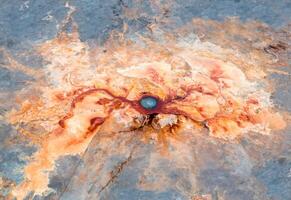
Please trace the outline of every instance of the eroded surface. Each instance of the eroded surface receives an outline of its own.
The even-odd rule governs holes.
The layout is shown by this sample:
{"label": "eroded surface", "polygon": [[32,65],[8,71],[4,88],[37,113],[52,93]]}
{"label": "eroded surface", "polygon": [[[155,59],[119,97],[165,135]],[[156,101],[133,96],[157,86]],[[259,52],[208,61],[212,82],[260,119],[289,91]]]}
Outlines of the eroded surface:
{"label": "eroded surface", "polygon": [[[234,19],[219,21],[196,18],[184,21],[188,17],[174,17],[181,7],[175,2],[151,1],[147,4],[136,2],[131,3],[120,1],[111,7],[106,4],[90,3],[104,11],[110,7],[118,25],[117,29],[101,36],[102,42],[96,38],[92,40],[89,29],[84,32],[85,19],[81,16],[89,12],[86,4],[68,3],[61,4],[66,13],[60,20],[50,11],[43,21],[57,21],[57,31],[50,30],[47,37],[23,46],[30,51],[13,50],[5,44],[1,49],[1,70],[14,75],[13,81],[1,81],[1,135],[3,139],[1,145],[1,194],[4,199],[25,199],[103,199],[287,199],[291,196],[288,188],[290,184],[290,137],[288,125],[290,120],[288,103],[282,102],[283,89],[287,90],[290,80],[288,28],[281,24],[281,28],[274,29],[270,25],[279,25],[276,20],[268,25],[256,21],[244,22]],[[159,101],[155,109],[144,109],[140,104],[140,98],[154,96]],[[21,5],[20,12],[30,8],[31,1]]]}

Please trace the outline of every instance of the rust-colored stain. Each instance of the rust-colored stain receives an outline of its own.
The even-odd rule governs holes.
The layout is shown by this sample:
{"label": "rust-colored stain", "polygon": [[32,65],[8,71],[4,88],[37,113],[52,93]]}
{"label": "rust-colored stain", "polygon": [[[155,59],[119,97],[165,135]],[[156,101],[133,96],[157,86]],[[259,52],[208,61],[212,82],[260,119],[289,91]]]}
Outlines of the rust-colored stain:
{"label": "rust-colored stain", "polygon": [[[7,120],[39,147],[29,164],[24,168],[25,180],[13,189],[12,194],[18,199],[23,199],[31,190],[40,195],[47,190],[49,181],[48,173],[54,169],[56,160],[62,156],[82,154],[86,149],[92,139],[106,120],[114,120],[118,127],[118,131],[132,131],[138,129],[143,130],[145,140],[155,134],[158,142],[167,149],[167,138],[181,139],[178,131],[190,123],[197,129],[207,128],[209,135],[228,142],[236,141],[247,132],[251,130],[260,134],[267,134],[272,130],[283,129],[286,125],[284,119],[273,107],[268,88],[259,83],[267,83],[264,78],[266,71],[262,65],[266,57],[259,52],[251,52],[255,58],[248,63],[247,58],[219,44],[205,42],[184,29],[178,30],[181,35],[165,33],[160,36],[164,41],[160,42],[150,37],[127,38],[120,33],[113,33],[106,44],[92,48],[85,43],[80,41],[76,24],[75,29],[70,33],[61,32],[57,37],[39,45],[38,51],[49,64],[42,70],[32,71],[27,67],[17,65],[11,56],[6,55],[9,60],[14,62],[14,68],[35,77],[37,81],[20,96],[20,108],[11,111],[7,116]],[[146,96],[154,96],[158,101],[157,108],[150,110],[144,109],[139,103],[140,99]],[[204,21],[194,20],[193,23],[199,23],[202,30],[205,26],[223,26],[210,21]],[[30,126],[41,126],[44,134],[39,134],[40,128],[31,132],[24,126],[19,124]],[[239,22],[231,31],[237,31],[240,27]],[[209,199],[207,196],[203,197],[196,196],[192,199]],[[39,95],[29,95],[38,90]],[[244,30],[243,34],[252,34]],[[270,50],[275,48],[270,46]]]}

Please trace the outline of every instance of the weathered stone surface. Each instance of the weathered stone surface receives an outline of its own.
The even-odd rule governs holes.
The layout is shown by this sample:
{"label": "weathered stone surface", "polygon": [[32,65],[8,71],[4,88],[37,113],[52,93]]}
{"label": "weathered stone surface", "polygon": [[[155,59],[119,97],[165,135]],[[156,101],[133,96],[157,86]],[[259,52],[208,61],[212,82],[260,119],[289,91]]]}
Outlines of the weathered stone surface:
{"label": "weathered stone surface", "polygon": [[[25,180],[24,168],[31,162],[32,157],[41,147],[40,143],[35,142],[33,136],[22,133],[5,118],[13,108],[20,109],[23,96],[41,96],[40,90],[32,90],[25,94],[35,81],[40,87],[50,76],[38,73],[54,61],[48,59],[49,53],[44,56],[39,53],[38,47],[56,38],[63,32],[73,33],[74,23],[78,26],[79,39],[76,49],[93,49],[97,46],[106,53],[105,43],[113,31],[122,31],[127,23],[126,36],[137,42],[138,34],[145,36],[155,33],[151,36],[162,40],[161,33],[173,33],[182,37],[184,33],[181,29],[190,29],[204,42],[209,42],[232,52],[239,52],[251,58],[243,57],[239,61],[243,63],[253,59],[252,55],[258,55],[259,60],[265,56],[271,61],[278,59],[267,71],[266,80],[272,87],[271,99],[274,103],[274,109],[282,114],[287,124],[287,128],[265,135],[249,132],[237,141],[227,141],[209,135],[208,127],[185,129],[179,133],[182,140],[170,139],[168,151],[164,153],[155,138],[145,143],[142,130],[119,132],[120,124],[109,123],[94,136],[85,151],[79,155],[61,155],[56,161],[54,170],[49,171],[49,191],[41,195],[30,194],[26,199],[68,200],[99,199],[140,199],[183,200],[209,197],[214,200],[249,200],[256,199],[260,200],[271,199],[282,200],[291,199],[291,143],[290,120],[291,103],[290,80],[290,39],[291,3],[287,0],[273,1],[269,0],[255,1],[233,0],[212,1],[198,0],[156,1],[113,0],[107,1],[72,1],[54,0],[50,1],[38,0],[2,0],[0,8],[0,199],[12,199],[12,189]],[[20,121],[19,126],[42,136],[45,125],[28,127]],[[94,68],[94,52],[89,51],[90,63]],[[238,17],[242,20],[238,22],[227,21],[227,17]],[[65,20],[69,16],[71,9],[75,10],[72,15],[73,21]],[[246,24],[255,19],[259,25]],[[257,30],[245,30],[255,26]],[[279,40],[283,43],[283,47],[278,45]],[[109,127],[119,127],[112,131]],[[154,25],[160,28],[154,30]],[[41,139],[48,140],[45,136]]]}

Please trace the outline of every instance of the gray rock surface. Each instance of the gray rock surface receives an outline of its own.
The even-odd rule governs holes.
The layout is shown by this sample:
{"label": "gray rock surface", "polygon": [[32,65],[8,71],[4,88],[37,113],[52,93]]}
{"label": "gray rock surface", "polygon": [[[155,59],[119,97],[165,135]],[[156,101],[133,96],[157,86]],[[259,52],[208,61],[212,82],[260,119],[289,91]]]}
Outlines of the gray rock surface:
{"label": "gray rock surface", "polygon": [[[254,135],[244,139],[240,144],[227,144],[217,141],[210,137],[194,136],[189,136],[189,141],[177,153],[175,149],[170,152],[170,159],[165,159],[158,154],[153,146],[141,143],[137,140],[133,140],[129,145],[124,143],[132,138],[131,133],[125,134],[116,138],[105,146],[99,144],[100,140],[95,137],[83,157],[74,156],[64,157],[59,160],[57,169],[50,174],[50,186],[56,191],[44,197],[35,196],[34,199],[44,199],[51,200],[55,199],[70,200],[96,199],[143,200],[153,199],[162,200],[187,200],[194,194],[211,194],[214,200],[224,199],[229,200],[272,200],[286,200],[291,199],[291,135],[290,128],[277,134],[284,138],[282,143],[273,143],[272,139]],[[41,68],[45,63],[34,50],[34,46],[39,43],[55,37],[58,31],[58,26],[67,14],[68,10],[65,6],[66,0],[0,0],[0,48],[4,48],[10,53],[21,63],[29,65],[33,68]],[[255,20],[261,21],[276,29],[287,26],[291,19],[291,0],[177,0],[170,12],[165,15],[176,23],[164,28],[171,30],[174,27],[179,27],[196,17],[221,21],[228,17],[238,16],[242,21]],[[110,0],[106,1],[96,0],[73,0],[69,3],[77,9],[74,18],[79,27],[80,36],[83,41],[102,43],[113,29],[121,30],[124,22],[128,23],[131,33],[144,31],[145,26],[153,22],[159,11],[152,9],[144,0],[139,4],[135,4],[130,0]],[[37,149],[27,141],[20,139],[15,130],[0,118],[0,176],[16,183],[20,183],[23,175],[21,170],[27,162],[27,158]],[[2,66],[6,63],[0,50],[0,94],[10,92],[10,96],[6,94],[0,97],[5,104],[0,105],[0,115],[13,106],[12,99],[16,93],[26,86],[26,81],[32,81],[32,78],[19,72],[10,71]],[[290,65],[283,69],[289,71],[289,76],[274,74],[267,78],[277,83],[272,98],[278,108],[284,111],[291,112]],[[136,7],[149,15],[134,19],[128,19],[121,15],[122,7]],[[266,140],[266,148],[252,144],[253,139],[258,140]],[[4,199],[8,192],[5,188],[0,188],[0,199]],[[156,192],[147,188],[147,184],[156,185]],[[182,155],[183,151],[196,152],[192,155]]]}

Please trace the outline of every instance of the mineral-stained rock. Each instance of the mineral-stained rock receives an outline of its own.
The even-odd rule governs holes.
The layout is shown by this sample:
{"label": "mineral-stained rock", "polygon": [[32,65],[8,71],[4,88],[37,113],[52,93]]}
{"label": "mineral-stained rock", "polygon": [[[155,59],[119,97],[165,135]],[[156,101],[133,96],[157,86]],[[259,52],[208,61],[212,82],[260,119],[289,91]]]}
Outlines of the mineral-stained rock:
{"label": "mineral-stained rock", "polygon": [[[0,50],[0,78],[1,108],[0,145],[0,198],[5,199],[145,199],[225,200],[258,199],[290,199],[290,151],[291,143],[289,121],[290,71],[288,67],[288,50],[290,46],[287,39],[291,31],[284,27],[277,29],[270,25],[278,24],[277,20],[268,25],[258,21],[242,21],[232,17],[221,21],[219,15],[214,19],[208,19],[190,16],[188,5],[194,10],[198,7],[205,7],[205,2],[199,4],[186,0],[184,7],[177,1],[151,1],[147,4],[139,1],[78,2],[62,3],[60,15],[55,14],[57,2],[47,4],[26,1],[20,4],[19,11],[23,19],[33,14],[37,17],[42,6],[52,8],[37,22],[30,26],[44,28],[48,33],[41,31],[38,36],[31,28],[25,35],[33,37],[29,41],[12,33],[13,40],[23,40],[18,49],[9,45],[3,45]],[[104,12],[97,32],[84,28]],[[4,16],[14,13],[12,4],[4,2]],[[90,5],[102,11],[85,18],[84,15],[91,15]],[[252,5],[234,0],[233,5]],[[109,26],[104,33],[100,30],[107,22]],[[57,23],[57,29],[46,23]],[[177,17],[175,13],[184,11]],[[225,2],[218,4],[223,7]],[[283,6],[278,1],[277,6]]]}

